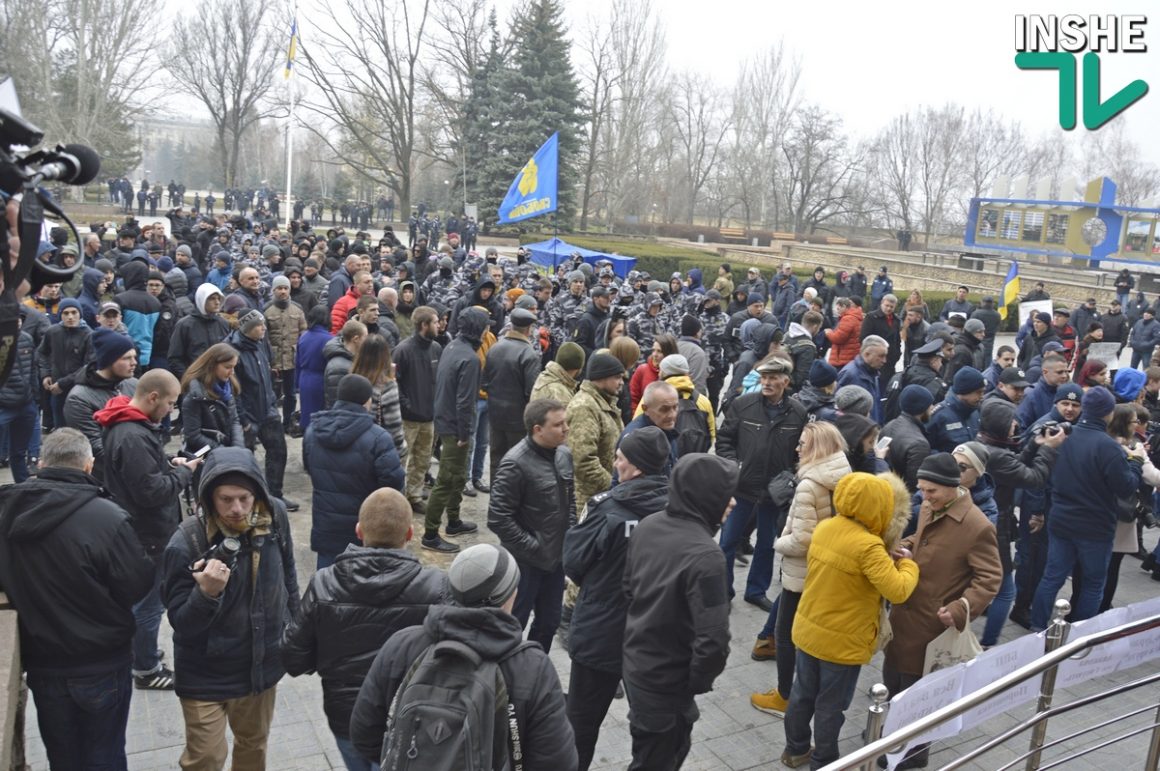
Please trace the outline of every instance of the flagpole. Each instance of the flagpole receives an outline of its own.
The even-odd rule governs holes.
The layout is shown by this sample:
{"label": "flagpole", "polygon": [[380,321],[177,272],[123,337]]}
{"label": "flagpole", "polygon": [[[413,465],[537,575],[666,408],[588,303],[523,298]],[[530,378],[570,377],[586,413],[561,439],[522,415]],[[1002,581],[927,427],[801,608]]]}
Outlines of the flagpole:
{"label": "flagpole", "polygon": [[294,114],[295,102],[293,92],[293,86],[292,82],[287,84],[290,94],[290,106],[286,142],[287,151],[286,164],[286,194],[285,198],[287,231],[293,218],[293,203],[291,198],[292,178],[293,143]]}
{"label": "flagpole", "polygon": [[285,197],[286,217],[286,229],[289,230],[293,217],[293,202],[291,198],[292,183],[293,135],[296,102],[294,96],[294,90],[292,74],[293,58],[296,54],[296,39],[298,35],[297,24],[297,3],[295,1],[292,12],[292,27],[290,47],[288,54],[286,76],[289,101],[289,113],[286,131],[286,193]]}

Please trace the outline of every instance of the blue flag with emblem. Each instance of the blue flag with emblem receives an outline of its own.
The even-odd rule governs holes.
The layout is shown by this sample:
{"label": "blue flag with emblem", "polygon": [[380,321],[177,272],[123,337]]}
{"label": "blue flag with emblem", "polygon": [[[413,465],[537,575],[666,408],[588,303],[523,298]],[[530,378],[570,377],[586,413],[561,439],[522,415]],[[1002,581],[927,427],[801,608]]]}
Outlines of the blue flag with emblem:
{"label": "blue flag with emblem", "polygon": [[499,224],[508,224],[524,220],[538,215],[557,211],[558,133],[554,133],[539,149],[516,176],[498,210]]}

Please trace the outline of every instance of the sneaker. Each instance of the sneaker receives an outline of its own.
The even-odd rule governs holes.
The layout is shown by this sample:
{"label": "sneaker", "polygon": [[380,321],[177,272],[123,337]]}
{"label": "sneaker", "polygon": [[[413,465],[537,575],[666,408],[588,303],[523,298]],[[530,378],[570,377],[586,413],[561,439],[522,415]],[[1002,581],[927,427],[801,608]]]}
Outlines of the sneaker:
{"label": "sneaker", "polygon": [[414,515],[418,515],[421,516],[426,514],[426,507],[424,501],[421,500],[409,499],[409,502],[412,508]]}
{"label": "sneaker", "polygon": [[788,705],[787,700],[782,697],[776,688],[764,693],[752,694],[750,700],[752,706],[758,710],[784,718],[786,710]]}
{"label": "sneaker", "polygon": [[292,499],[282,497],[281,499],[287,511],[292,512],[298,511],[300,508],[300,504]]}
{"label": "sneaker", "polygon": [[156,671],[152,673],[143,675],[134,675],[134,688],[142,690],[174,690],[174,672],[164,665],[160,665]]}
{"label": "sneaker", "polygon": [[490,487],[481,480],[477,478],[476,480],[472,480],[471,485],[478,491],[485,494],[490,494]]}
{"label": "sneaker", "polygon": [[776,647],[774,638],[771,636],[766,638],[758,637],[751,653],[751,658],[757,661],[776,660]]}
{"label": "sneaker", "polygon": [[443,528],[446,535],[452,536],[475,532],[479,529],[476,523],[461,520],[454,522],[450,522]]}
{"label": "sneaker", "polygon": [[1141,569],[1147,572],[1153,571],[1157,566],[1157,562],[1152,553],[1148,553],[1142,560]]}
{"label": "sneaker", "polygon": [[750,561],[748,557],[739,552],[735,554],[735,560],[738,564],[745,565],[749,565]]}
{"label": "sneaker", "polygon": [[437,535],[432,537],[423,537],[421,541],[422,548],[433,551],[449,554],[458,552],[460,548],[458,545],[448,542]]}
{"label": "sneaker", "polygon": [[462,492],[462,496],[473,498],[478,495],[469,482],[465,486]]}
{"label": "sneaker", "polygon": [[806,753],[801,755],[791,755],[788,750],[783,752],[780,758],[781,763],[786,766],[792,768],[796,768],[810,763],[812,754],[812,749]]}

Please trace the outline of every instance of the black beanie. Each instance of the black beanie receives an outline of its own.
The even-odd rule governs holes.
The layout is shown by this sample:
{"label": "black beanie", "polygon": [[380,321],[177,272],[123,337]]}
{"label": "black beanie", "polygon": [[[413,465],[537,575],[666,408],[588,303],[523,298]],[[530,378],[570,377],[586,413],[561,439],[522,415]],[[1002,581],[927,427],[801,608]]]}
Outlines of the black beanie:
{"label": "black beanie", "polygon": [[957,463],[951,454],[943,452],[928,456],[922,463],[917,473],[917,478],[946,486],[958,486],[962,478]]}
{"label": "black beanie", "polygon": [[618,448],[627,460],[648,476],[662,473],[670,456],[671,446],[667,437],[661,429],[655,426],[648,426],[630,432],[622,439]]}
{"label": "black beanie", "polygon": [[343,401],[359,405],[363,405],[372,398],[373,389],[369,380],[361,375],[353,374],[347,374],[341,378],[338,386],[336,400]]}
{"label": "black beanie", "polygon": [[589,359],[587,376],[589,380],[598,380],[625,373],[625,369],[622,363],[609,353],[597,353]]}

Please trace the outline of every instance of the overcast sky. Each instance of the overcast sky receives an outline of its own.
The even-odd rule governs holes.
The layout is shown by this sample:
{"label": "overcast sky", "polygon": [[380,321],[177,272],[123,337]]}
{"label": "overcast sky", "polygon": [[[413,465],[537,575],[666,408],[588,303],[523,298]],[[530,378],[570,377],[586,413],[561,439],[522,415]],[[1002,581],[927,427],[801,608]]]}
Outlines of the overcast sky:
{"label": "overcast sky", "polygon": [[[854,136],[870,135],[903,110],[953,101],[972,108],[980,107],[1019,121],[1033,135],[1067,136],[1058,125],[1058,74],[1018,70],[1014,63],[1016,14],[1146,14],[1155,3],[1112,0],[1025,3],[993,0],[947,3],[910,0],[875,3],[840,0],[784,3],[765,0],[727,0],[713,4],[686,0],[652,0],[655,12],[667,31],[669,67],[703,72],[725,87],[731,86],[742,61],[780,39],[802,62],[802,96],[840,114]],[[1102,55],[1104,99],[1137,77],[1150,81],[1150,93],[1115,120],[1126,122],[1129,133],[1151,163],[1160,163],[1160,144],[1155,139],[1160,121],[1160,15],[1146,28],[1147,53]],[[590,15],[607,15],[612,0],[563,0],[573,38],[579,39]],[[334,24],[329,2],[300,0],[299,23],[308,41],[312,26]],[[504,26],[517,0],[497,0],[496,6]],[[1073,136],[1083,132],[1082,118]]]}

